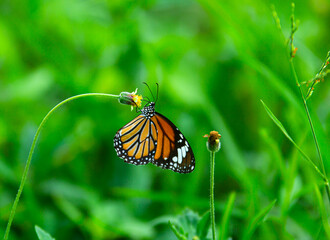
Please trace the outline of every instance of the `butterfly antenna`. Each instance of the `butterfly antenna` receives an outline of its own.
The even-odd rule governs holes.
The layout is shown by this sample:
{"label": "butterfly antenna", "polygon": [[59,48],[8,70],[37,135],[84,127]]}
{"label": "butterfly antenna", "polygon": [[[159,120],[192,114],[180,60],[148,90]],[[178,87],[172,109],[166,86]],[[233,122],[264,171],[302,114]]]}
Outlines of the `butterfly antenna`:
{"label": "butterfly antenna", "polygon": [[155,104],[157,102],[158,98],[159,94],[158,96],[159,90],[159,85],[160,84],[156,83],[157,87],[157,92]]}
{"label": "butterfly antenna", "polygon": [[148,97],[145,97],[145,98],[141,100],[144,102],[150,103],[151,102],[149,98]]}
{"label": "butterfly antenna", "polygon": [[155,98],[150,88],[146,82],[143,82],[143,84],[145,84],[148,88],[155,102]]}

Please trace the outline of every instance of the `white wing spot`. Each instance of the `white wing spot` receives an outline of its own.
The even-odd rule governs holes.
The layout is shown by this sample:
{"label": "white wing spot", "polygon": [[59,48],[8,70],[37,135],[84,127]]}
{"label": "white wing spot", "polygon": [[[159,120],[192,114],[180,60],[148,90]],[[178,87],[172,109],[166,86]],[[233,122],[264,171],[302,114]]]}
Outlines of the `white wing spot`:
{"label": "white wing spot", "polygon": [[178,160],[176,156],[175,157],[174,156],[172,160],[174,161],[172,162],[177,162]]}
{"label": "white wing spot", "polygon": [[184,146],[182,148],[181,146],[182,156],[184,159],[186,156],[186,150]]}
{"label": "white wing spot", "polygon": [[178,154],[178,164],[181,164],[182,162],[182,157],[181,148],[177,150]]}

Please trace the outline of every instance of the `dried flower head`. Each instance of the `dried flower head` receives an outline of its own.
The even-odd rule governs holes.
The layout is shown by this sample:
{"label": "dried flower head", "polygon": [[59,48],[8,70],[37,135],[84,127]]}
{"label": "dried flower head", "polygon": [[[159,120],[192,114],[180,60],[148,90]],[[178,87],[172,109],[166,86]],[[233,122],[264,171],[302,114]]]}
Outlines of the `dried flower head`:
{"label": "dried flower head", "polygon": [[118,101],[122,104],[131,105],[131,109],[132,111],[134,106],[139,107],[141,107],[142,96],[141,95],[137,95],[137,91],[138,89],[135,90],[135,91],[131,93],[127,92],[121,92],[119,96]]}
{"label": "dried flower head", "polygon": [[207,149],[211,152],[218,152],[220,150],[221,144],[220,140],[221,136],[217,131],[211,131],[209,135],[207,134],[202,137],[208,138],[208,140],[206,144],[207,145]]}

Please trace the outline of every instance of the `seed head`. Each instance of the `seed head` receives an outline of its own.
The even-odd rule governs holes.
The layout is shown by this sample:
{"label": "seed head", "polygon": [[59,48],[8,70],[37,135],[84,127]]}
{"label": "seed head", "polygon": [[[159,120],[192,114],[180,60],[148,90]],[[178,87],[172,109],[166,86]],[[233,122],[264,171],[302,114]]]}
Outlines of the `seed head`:
{"label": "seed head", "polygon": [[220,140],[221,136],[217,131],[211,131],[209,135],[207,134],[202,137],[208,138],[208,141],[206,143],[207,149],[211,152],[218,152],[220,150],[221,144]]}

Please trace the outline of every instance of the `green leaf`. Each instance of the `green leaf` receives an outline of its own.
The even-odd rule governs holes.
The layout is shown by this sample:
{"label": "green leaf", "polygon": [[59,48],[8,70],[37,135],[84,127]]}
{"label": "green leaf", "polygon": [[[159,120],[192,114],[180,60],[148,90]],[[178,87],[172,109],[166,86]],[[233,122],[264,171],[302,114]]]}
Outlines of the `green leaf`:
{"label": "green leaf", "polygon": [[219,239],[222,240],[227,239],[227,230],[228,226],[229,218],[231,214],[233,207],[236,196],[236,193],[234,192],[232,192],[229,197],[227,202],[223,216],[221,222],[220,232],[220,236]]}
{"label": "green leaf", "polygon": [[176,226],[177,225],[175,225],[170,221],[169,220],[169,224],[172,230],[179,240],[187,240],[187,237],[181,233],[179,233],[183,231],[183,230],[181,227],[179,231]]}
{"label": "green leaf", "polygon": [[201,218],[197,225],[197,236],[201,239],[205,239],[207,235],[210,228],[210,213],[208,210]]}
{"label": "green leaf", "polygon": [[36,225],[35,224],[35,229],[38,236],[39,240],[55,240],[55,238],[52,238],[52,236],[44,230],[38,226]]}
{"label": "green leaf", "polygon": [[170,225],[173,231],[179,239],[191,239],[208,240],[207,235],[209,231],[210,225],[210,219],[209,212],[207,212],[201,217],[195,212],[190,209],[185,209],[182,213],[172,220],[170,221]]}
{"label": "green leaf", "polygon": [[258,226],[266,217],[275,204],[277,200],[276,199],[273,201],[268,205],[260,211],[259,212],[252,220],[249,224],[244,233],[243,238],[244,239],[251,239],[252,236],[254,232]]}

